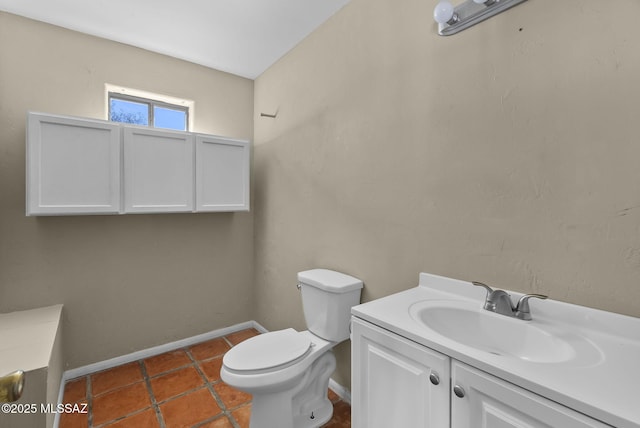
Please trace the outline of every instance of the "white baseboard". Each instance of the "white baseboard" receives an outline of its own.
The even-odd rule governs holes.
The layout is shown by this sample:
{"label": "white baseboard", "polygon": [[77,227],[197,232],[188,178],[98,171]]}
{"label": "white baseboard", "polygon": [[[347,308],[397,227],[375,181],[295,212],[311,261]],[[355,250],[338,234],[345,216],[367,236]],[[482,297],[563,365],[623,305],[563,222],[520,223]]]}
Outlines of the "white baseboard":
{"label": "white baseboard", "polygon": [[69,370],[64,372],[63,380],[71,379],[107,369],[167,352],[182,348],[201,342],[217,338],[248,328],[254,328],[262,333],[266,332],[266,329],[256,322],[252,320],[212,331],[191,337],[146,349],[110,359]]}
{"label": "white baseboard", "polygon": [[350,390],[339,384],[332,379],[330,379],[329,382],[329,388],[333,390],[341,399],[351,405],[351,397]]}

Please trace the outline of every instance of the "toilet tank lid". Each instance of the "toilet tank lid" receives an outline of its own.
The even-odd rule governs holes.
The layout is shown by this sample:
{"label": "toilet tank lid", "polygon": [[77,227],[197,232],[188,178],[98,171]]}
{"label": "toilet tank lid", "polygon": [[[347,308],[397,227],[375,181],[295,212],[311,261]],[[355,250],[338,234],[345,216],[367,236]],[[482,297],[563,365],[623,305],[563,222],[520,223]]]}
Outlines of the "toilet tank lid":
{"label": "toilet tank lid", "polygon": [[345,293],[363,288],[363,282],[355,277],[338,272],[326,269],[313,269],[298,273],[298,281],[303,284],[316,287],[322,290],[335,293]]}

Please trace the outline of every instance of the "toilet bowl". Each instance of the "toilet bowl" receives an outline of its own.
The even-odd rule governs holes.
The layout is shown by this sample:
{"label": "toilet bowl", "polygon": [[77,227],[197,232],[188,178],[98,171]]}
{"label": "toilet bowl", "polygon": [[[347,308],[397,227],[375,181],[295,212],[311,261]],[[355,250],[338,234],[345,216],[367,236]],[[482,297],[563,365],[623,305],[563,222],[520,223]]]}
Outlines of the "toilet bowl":
{"label": "toilet bowl", "polygon": [[299,273],[298,278],[308,330],[300,331],[289,328],[255,336],[235,346],[224,355],[221,371],[222,380],[235,388],[252,394],[252,402],[250,428],[304,428],[319,427],[332,417],[333,407],[327,396],[329,378],[337,366],[332,348],[349,337],[350,308],[359,303],[362,282],[356,278],[337,272],[324,269],[315,269]]}
{"label": "toilet bowl", "polygon": [[[298,332],[290,328],[257,336],[255,341],[245,341],[236,346],[225,354],[221,371],[221,377],[224,382],[253,395],[252,407],[251,428],[272,426],[285,428],[312,427],[321,425],[330,419],[332,413],[331,404],[326,397],[329,379],[335,368],[335,358],[331,350],[335,343],[324,340],[307,331]],[[294,399],[300,392],[310,390],[305,396],[307,403],[300,403],[297,407]],[[291,415],[289,424],[284,415]]]}

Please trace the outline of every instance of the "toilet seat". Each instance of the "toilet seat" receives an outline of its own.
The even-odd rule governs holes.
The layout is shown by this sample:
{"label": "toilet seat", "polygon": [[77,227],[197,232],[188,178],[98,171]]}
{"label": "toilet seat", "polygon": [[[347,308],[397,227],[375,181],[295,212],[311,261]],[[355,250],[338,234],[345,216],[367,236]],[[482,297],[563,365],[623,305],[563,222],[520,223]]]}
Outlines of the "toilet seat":
{"label": "toilet seat", "polygon": [[237,371],[253,371],[266,370],[289,363],[305,355],[311,346],[311,341],[308,335],[302,334],[291,328],[287,329],[266,333],[247,340],[235,346],[224,355],[223,364],[228,368]]}

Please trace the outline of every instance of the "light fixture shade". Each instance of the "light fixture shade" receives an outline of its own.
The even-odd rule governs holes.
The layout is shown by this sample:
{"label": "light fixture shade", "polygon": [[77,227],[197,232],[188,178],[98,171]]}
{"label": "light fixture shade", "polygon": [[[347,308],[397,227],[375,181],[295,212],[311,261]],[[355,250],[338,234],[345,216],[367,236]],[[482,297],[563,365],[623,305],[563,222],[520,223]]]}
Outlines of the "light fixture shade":
{"label": "light fixture shade", "polygon": [[434,20],[440,24],[443,24],[448,22],[453,18],[454,14],[454,6],[450,2],[446,1],[440,1],[436,6],[434,10]]}
{"label": "light fixture shade", "polygon": [[527,0],[463,0],[463,2],[455,7],[448,1],[440,1],[434,9],[434,18],[438,25],[438,34],[445,36],[454,34],[470,27]]}

